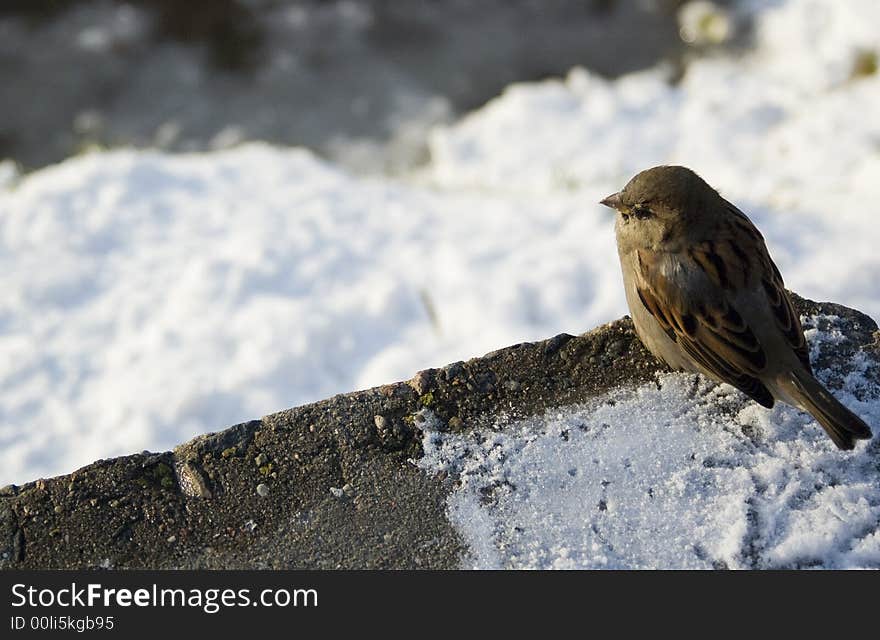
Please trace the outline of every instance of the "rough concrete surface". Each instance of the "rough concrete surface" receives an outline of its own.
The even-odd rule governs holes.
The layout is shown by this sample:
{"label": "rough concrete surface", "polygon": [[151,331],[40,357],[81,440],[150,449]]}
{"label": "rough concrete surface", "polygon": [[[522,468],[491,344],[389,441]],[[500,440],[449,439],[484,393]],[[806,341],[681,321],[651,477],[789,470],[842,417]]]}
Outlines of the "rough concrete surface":
{"label": "rough concrete surface", "polygon": [[[420,372],[411,380],[348,394],[271,415],[184,443],[171,452],[139,454],[96,462],[69,475],[0,488],[0,568],[74,569],[79,568],[456,568],[464,546],[445,516],[445,500],[453,479],[427,476],[410,462],[421,454],[420,429],[426,407],[441,422],[432,426],[457,431],[474,428],[501,415],[517,418],[538,414],[551,407],[582,402],[609,389],[648,381],[661,366],[640,344],[627,317],[579,336],[559,335],[544,341],[515,345],[471,360]],[[833,357],[848,360],[856,349],[866,349],[880,358],[877,325],[864,314],[841,306],[795,298],[800,313],[837,315],[846,338]]]}

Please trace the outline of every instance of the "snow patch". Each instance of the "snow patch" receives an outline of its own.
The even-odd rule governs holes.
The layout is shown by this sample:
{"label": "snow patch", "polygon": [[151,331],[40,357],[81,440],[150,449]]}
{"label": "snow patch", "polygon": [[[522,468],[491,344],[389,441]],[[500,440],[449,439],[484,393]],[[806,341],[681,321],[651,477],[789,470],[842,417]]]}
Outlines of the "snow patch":
{"label": "snow patch", "polygon": [[[875,447],[862,443],[851,454],[838,451],[811,417],[781,404],[767,411],[727,385],[716,385],[695,374],[658,374],[655,382],[608,394],[586,405],[566,407],[501,428],[504,422],[460,436],[426,430],[420,467],[432,474],[445,471],[457,481],[448,499],[448,516],[470,548],[464,566],[481,569],[583,569],[804,568],[880,568],[877,528],[880,524],[880,490]],[[880,387],[863,376],[851,375],[839,398],[872,424],[880,423]],[[813,341],[834,343],[833,332],[810,331]]]}

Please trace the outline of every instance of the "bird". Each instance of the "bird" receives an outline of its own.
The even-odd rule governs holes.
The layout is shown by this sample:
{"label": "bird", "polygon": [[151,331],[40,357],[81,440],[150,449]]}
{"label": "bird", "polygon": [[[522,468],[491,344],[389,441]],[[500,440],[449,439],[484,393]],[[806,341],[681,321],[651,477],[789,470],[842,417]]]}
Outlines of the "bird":
{"label": "bird", "polygon": [[639,172],[622,189],[599,202],[616,210],[615,232],[627,302],[637,335],[650,352],[673,369],[699,373],[717,381],[730,384],[764,407],[772,408],[777,399],[812,415],[839,449],[852,450],[856,440],[872,438],[870,426],[842,404],[814,377],[803,329],[781,275],[770,256],[763,237],[751,220],[692,170],[682,166],[662,165]]}

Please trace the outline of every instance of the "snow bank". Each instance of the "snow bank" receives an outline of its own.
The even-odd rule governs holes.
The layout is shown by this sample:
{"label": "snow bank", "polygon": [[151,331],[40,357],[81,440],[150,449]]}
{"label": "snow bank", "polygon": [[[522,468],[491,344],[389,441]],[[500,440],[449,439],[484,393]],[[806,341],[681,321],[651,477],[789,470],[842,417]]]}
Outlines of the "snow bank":
{"label": "snow bank", "polygon": [[579,68],[562,80],[510,86],[501,96],[457,124],[434,130],[430,146],[433,162],[422,178],[447,189],[474,188],[503,192],[520,191],[553,195],[566,190],[587,190],[600,185],[616,190],[640,170],[660,163],[683,164],[693,168],[752,217],[764,233],[789,287],[817,299],[833,299],[876,316],[880,315],[880,263],[876,249],[880,236],[875,222],[880,191],[880,74],[876,69],[880,55],[880,3],[873,1],[790,0],[779,2],[748,2],[740,11],[755,20],[755,48],[744,56],[710,57],[692,62],[679,83],[672,84],[669,69],[659,68],[609,81]]}
{"label": "snow bank", "polygon": [[[467,358],[509,344],[562,332],[577,333],[620,315],[625,307],[613,259],[613,238],[604,218],[576,197],[514,198],[472,193],[443,193],[389,181],[356,179],[302,152],[253,145],[222,153],[174,156],[126,151],[82,157],[33,174],[12,191],[0,193],[0,270],[3,274],[0,327],[0,484],[68,471],[97,459],[144,449],[166,450],[194,435],[338,393],[408,378],[418,369]],[[593,239],[585,252],[583,238]]]}

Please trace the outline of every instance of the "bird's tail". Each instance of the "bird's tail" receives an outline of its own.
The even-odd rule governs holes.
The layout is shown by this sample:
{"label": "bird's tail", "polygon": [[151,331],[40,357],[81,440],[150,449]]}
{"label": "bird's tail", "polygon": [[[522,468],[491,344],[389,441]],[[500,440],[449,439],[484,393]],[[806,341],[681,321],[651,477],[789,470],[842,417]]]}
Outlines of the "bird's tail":
{"label": "bird's tail", "polygon": [[795,405],[810,413],[822,426],[839,449],[852,450],[856,439],[870,439],[873,433],[866,423],[843,405],[820,383],[805,369],[799,369],[781,375],[776,382]]}

